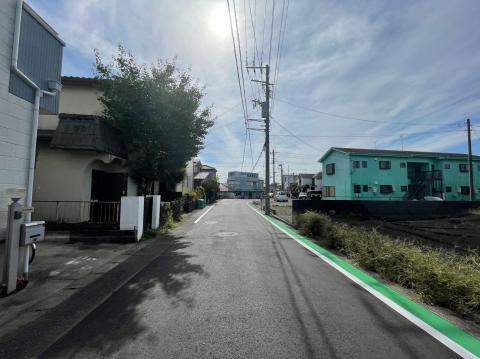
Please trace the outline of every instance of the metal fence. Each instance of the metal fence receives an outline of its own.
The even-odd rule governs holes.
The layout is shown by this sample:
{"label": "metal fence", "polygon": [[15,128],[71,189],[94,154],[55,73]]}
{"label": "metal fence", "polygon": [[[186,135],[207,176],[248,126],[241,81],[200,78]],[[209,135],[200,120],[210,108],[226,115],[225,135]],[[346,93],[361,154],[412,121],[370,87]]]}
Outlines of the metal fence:
{"label": "metal fence", "polygon": [[120,220],[120,201],[33,201],[34,212],[32,216],[34,220],[44,220],[51,223],[64,223],[68,224],[85,223],[114,224],[118,224]]}

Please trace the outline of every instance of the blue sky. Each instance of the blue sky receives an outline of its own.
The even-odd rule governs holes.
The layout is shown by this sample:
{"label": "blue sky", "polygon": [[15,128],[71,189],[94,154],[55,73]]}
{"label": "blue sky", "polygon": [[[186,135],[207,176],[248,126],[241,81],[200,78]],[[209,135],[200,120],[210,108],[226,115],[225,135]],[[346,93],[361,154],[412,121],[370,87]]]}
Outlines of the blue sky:
{"label": "blue sky", "polygon": [[[480,30],[477,23],[480,12],[480,2],[476,0],[371,1],[320,1],[292,0],[289,4],[286,30],[274,88],[272,132],[272,146],[275,150],[277,161],[292,172],[317,172],[321,169],[317,161],[330,146],[399,149],[413,150],[466,152],[465,118],[471,118],[474,124],[474,154],[480,154]],[[213,105],[217,122],[205,140],[205,148],[199,156],[204,162],[217,167],[222,181],[229,170],[239,170],[242,166],[245,130],[226,4],[223,0],[134,1],[118,0],[29,0],[30,4],[56,29],[67,44],[64,54],[63,75],[91,76],[93,72],[93,49],[98,48],[105,57],[109,57],[119,42],[130,49],[139,60],[146,63],[177,56],[179,66],[190,70],[199,83],[206,87],[205,105]],[[257,46],[260,55],[265,13],[264,58],[268,57],[273,0],[236,0],[236,4],[243,59],[251,63],[255,51],[248,3],[252,8],[255,19]],[[251,130],[252,152],[247,140],[243,170],[251,170],[262,148],[263,133]],[[259,117],[258,109],[254,109],[251,100],[260,94],[258,84],[249,85],[249,78],[259,78],[259,74],[244,73],[249,117]],[[274,74],[283,0],[276,0],[271,65]],[[255,170],[261,172],[265,171],[262,157]],[[247,30],[245,34],[244,4],[247,15]]]}

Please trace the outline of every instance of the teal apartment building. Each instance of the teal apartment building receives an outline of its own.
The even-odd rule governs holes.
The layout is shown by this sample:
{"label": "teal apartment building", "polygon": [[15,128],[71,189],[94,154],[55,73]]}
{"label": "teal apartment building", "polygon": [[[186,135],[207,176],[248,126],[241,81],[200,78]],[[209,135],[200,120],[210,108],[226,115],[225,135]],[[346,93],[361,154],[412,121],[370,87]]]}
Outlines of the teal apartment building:
{"label": "teal apartment building", "polygon": [[[448,201],[463,200],[470,200],[469,171],[467,155],[462,154],[367,149],[343,148],[331,147],[319,161],[323,167],[323,199],[328,200],[420,200],[427,196],[436,196]],[[480,156],[473,156],[473,171],[475,195],[475,200],[480,200]]]}

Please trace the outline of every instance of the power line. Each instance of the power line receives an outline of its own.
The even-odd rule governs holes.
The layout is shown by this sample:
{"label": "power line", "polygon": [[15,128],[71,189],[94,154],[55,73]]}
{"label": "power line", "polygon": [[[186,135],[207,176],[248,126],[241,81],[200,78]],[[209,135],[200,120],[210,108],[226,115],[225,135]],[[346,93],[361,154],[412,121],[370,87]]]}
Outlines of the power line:
{"label": "power line", "polygon": [[263,146],[257,159],[254,166],[252,167],[252,171],[250,172],[254,172],[255,169],[260,160],[264,150],[265,150],[265,146]]}
{"label": "power line", "polygon": [[240,93],[242,105],[244,115],[245,123],[247,118],[248,118],[246,114],[245,103],[243,95],[242,87],[240,79],[240,73],[238,63],[237,51],[236,49],[235,38],[233,29],[233,25],[231,15],[230,5],[229,0],[227,0],[228,11],[229,15],[229,19],[231,31],[233,45],[234,53],[236,68],[237,77]]}
{"label": "power line", "polygon": [[274,121],[281,127],[286,131],[292,135],[292,137],[296,138],[298,140],[308,146],[317,151],[318,151],[322,152],[326,150],[321,150],[313,146],[309,143],[298,137],[292,132],[287,128],[284,126],[278,121],[272,118],[273,122]]}
{"label": "power line", "polygon": [[[242,168],[244,162],[246,142],[246,138],[248,137],[248,127],[247,123],[248,115],[246,102],[246,98],[244,82],[243,67],[241,66],[239,71],[239,63],[235,43],[235,36],[234,34],[229,0],[227,0],[227,3],[232,39],[234,50],[235,59],[238,83],[241,97],[244,116],[244,121],[246,132],[242,162]],[[241,51],[240,37],[238,31],[238,24],[236,12],[235,1],[233,0],[233,4],[235,19],[236,30],[238,43],[238,47],[240,60],[240,65],[243,61]],[[253,153],[252,155],[252,164],[253,162]],[[240,72],[241,74],[241,82],[240,79]]]}
{"label": "power line", "polygon": [[260,67],[264,66],[263,65],[263,61],[264,43],[265,32],[266,22],[266,17],[268,0],[265,0],[264,17],[263,23],[262,40],[262,44],[260,62]]}
{"label": "power line", "polygon": [[273,39],[274,20],[275,14],[275,0],[273,0],[272,3],[272,9],[271,24],[270,39],[269,52],[268,63],[271,64],[271,54]]}
{"label": "power line", "polygon": [[[421,124],[417,123],[419,119],[425,118],[426,115],[412,119],[412,120],[404,122],[395,122],[378,120],[374,120],[366,119],[350,116],[341,115],[327,112],[290,102],[282,99],[277,100],[288,105],[309,111],[318,113],[332,117],[350,120],[373,123],[382,123],[392,125],[401,125],[420,126],[424,127],[439,126],[438,123],[423,123]],[[429,112],[430,115],[441,110],[457,104],[460,102],[470,98],[477,95],[475,94],[471,94],[462,98],[458,99],[452,103],[442,106]],[[458,125],[458,123],[454,123],[450,124],[446,124],[441,126],[447,126]]]}

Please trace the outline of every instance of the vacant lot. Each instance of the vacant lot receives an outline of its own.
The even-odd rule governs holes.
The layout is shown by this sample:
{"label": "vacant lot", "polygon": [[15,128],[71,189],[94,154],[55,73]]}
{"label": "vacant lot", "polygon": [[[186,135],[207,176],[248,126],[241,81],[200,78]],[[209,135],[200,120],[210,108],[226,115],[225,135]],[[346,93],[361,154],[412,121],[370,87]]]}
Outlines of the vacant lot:
{"label": "vacant lot", "polygon": [[371,219],[367,220],[359,218],[342,216],[335,219],[343,221],[355,226],[359,226],[369,228],[376,228],[381,232],[397,238],[403,238],[435,246],[457,249],[463,251],[475,248],[480,249],[480,214],[471,214],[463,217],[441,218],[422,220],[411,220],[405,221],[381,220]]}
{"label": "vacant lot", "polygon": [[[395,238],[404,239],[436,247],[440,247],[459,250],[459,251],[480,250],[480,212],[472,212],[471,214],[460,217],[442,218],[415,220],[390,220],[368,219],[357,217],[350,215],[335,215],[331,217],[334,221],[347,223],[353,226],[367,228],[374,228],[383,233]],[[272,209],[277,216],[292,224],[293,220],[291,201],[287,203],[278,203],[272,201]]]}

